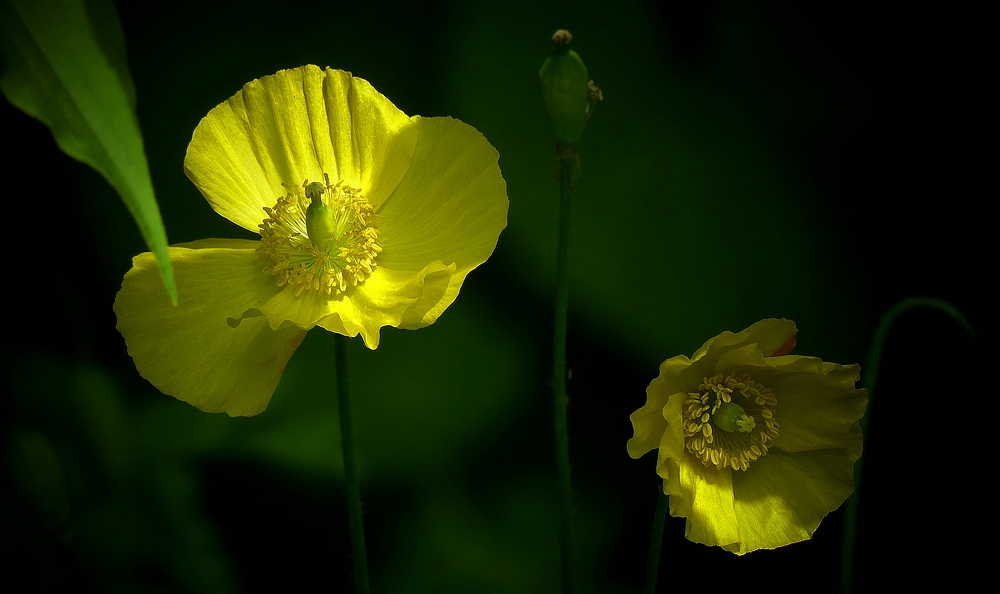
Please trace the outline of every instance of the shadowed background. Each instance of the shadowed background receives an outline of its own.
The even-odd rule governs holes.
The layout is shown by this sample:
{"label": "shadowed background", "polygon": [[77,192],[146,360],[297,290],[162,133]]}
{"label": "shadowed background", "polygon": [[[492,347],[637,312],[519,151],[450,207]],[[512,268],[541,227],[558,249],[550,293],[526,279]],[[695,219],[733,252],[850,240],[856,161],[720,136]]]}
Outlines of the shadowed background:
{"label": "shadowed background", "polygon": [[[633,412],[664,358],[693,352],[705,339],[767,317],[791,317],[800,329],[797,352],[844,364],[862,362],[879,314],[904,296],[928,295],[950,299],[981,329],[985,302],[975,281],[982,240],[969,227],[975,173],[986,161],[966,141],[979,116],[970,55],[954,15],[899,15],[845,3],[805,7],[789,2],[635,3],[415,2],[118,2],[152,177],[171,244],[209,237],[255,238],[216,214],[182,172],[183,155],[198,120],[252,79],[308,63],[343,69],[365,79],[407,114],[456,117],[479,129],[498,150],[511,204],[508,223],[493,257],[468,277],[459,299],[433,326],[416,332],[385,329],[377,352],[353,340],[350,360],[373,586],[376,592],[555,592],[560,586],[549,376],[557,217],[554,151],[536,80],[555,28],[566,28],[604,96],[583,138],[571,253],[569,422],[582,580],[592,592],[637,592],[642,581],[657,485],[653,453],[634,461],[625,452]],[[0,101],[4,143],[16,151],[3,162],[8,218],[7,292],[21,307],[7,315],[3,362],[2,555],[6,575],[45,588],[122,592],[268,592],[321,582],[336,591],[349,587],[349,543],[333,386],[332,337],[315,329],[294,355],[266,413],[246,420],[208,414],[161,394],[138,375],[116,330],[111,305],[133,255],[146,249],[125,208],[99,175],[59,153],[46,127]],[[973,376],[984,360],[978,345],[941,314],[917,311],[903,317],[888,344],[872,426],[859,531],[857,586],[864,591],[874,575],[925,567],[922,579],[961,568],[934,541],[971,531],[926,515],[946,473],[965,474],[964,462],[934,442],[951,436],[935,427],[944,397]],[[740,557],[683,540],[683,519],[667,520],[659,591],[764,580],[773,591],[836,591],[841,522],[838,510],[808,542]],[[883,558],[885,548],[915,542],[904,562]]]}

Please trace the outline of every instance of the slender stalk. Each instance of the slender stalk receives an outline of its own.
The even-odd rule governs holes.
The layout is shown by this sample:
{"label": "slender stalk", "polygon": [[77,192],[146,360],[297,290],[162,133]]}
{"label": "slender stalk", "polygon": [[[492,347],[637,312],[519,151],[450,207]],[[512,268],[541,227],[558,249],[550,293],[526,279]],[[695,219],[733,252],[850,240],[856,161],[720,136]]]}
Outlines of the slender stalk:
{"label": "slender stalk", "polygon": [[655,592],[662,542],[663,530],[669,502],[668,496],[664,494],[662,482],[657,481],[658,496],[657,503],[651,530],[649,552],[647,560],[645,584],[643,590],[643,594],[654,594]]}
{"label": "slender stalk", "polygon": [[[866,359],[865,373],[861,383],[868,393],[868,404],[860,425],[864,440],[869,436],[869,423],[872,412],[874,389],[877,383],[884,346],[891,328],[899,315],[916,308],[925,307],[939,310],[948,315],[964,327],[971,337],[975,337],[976,333],[971,324],[957,308],[944,300],[928,297],[911,297],[901,301],[888,310],[881,318],[872,339]],[[854,465],[854,491],[845,504],[845,510],[842,540],[840,582],[840,593],[845,594],[852,592],[854,552],[862,480],[864,455]]]}
{"label": "slender stalk", "polygon": [[575,591],[575,569],[572,498],[567,427],[566,360],[566,345],[569,289],[569,248],[571,213],[573,190],[572,175],[576,160],[575,155],[560,157],[560,175],[559,225],[554,316],[553,365],[552,383],[553,387],[554,427],[559,504],[561,555],[563,575],[563,593],[570,594]]}
{"label": "slender stalk", "polygon": [[369,594],[370,590],[359,483],[359,475],[354,442],[347,363],[347,337],[334,333],[334,347],[337,390],[343,460],[354,566],[354,576],[357,594]]}

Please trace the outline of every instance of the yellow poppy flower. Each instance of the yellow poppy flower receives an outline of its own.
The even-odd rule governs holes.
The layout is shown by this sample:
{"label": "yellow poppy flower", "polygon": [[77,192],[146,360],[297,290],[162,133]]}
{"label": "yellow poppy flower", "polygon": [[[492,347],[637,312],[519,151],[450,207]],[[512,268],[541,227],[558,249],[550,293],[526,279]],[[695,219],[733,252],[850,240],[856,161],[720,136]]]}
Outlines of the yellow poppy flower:
{"label": "yellow poppy flower", "polygon": [[262,236],[260,240],[207,239],[170,247],[179,293],[179,305],[172,307],[162,287],[154,259],[148,252],[135,257],[114,304],[119,329],[140,374],[159,390],[208,411],[252,416],[264,410],[292,354],[313,326],[348,336],[361,335],[369,349],[378,347],[380,327],[421,328],[434,322],[456,297],[467,274],[489,258],[506,223],[508,201],[496,151],[476,129],[451,118],[408,117],[364,80],[342,71],[305,66],[252,81],[233,97],[210,111],[195,130],[184,160],[185,172],[218,214]]}
{"label": "yellow poppy flower", "polygon": [[867,391],[855,388],[861,368],[822,362],[818,358],[788,355],[798,334],[794,322],[768,318],[737,334],[725,332],[706,342],[691,359],[680,355],[662,363],[659,377],[648,386],[646,404],[630,416],[635,435],[628,442],[628,452],[634,459],[658,447],[657,474],[663,478],[663,490],[669,497],[671,516],[687,518],[685,536],[690,540],[742,554],[759,549],[770,549],[809,539],[827,513],[839,507],[853,491],[853,465],[862,453],[862,437],[859,422],[867,403]]}

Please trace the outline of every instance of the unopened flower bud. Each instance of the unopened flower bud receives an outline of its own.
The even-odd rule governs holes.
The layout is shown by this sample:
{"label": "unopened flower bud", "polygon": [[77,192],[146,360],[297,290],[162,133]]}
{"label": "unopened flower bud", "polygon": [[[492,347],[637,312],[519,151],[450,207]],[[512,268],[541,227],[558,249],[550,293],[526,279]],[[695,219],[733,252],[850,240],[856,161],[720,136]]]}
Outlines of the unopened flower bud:
{"label": "unopened flower bud", "polygon": [[567,30],[559,30],[554,34],[555,49],[543,64],[539,72],[543,98],[552,129],[558,143],[564,145],[574,145],[579,142],[589,117],[591,104],[591,83],[586,67],[577,53],[567,47],[572,37]]}

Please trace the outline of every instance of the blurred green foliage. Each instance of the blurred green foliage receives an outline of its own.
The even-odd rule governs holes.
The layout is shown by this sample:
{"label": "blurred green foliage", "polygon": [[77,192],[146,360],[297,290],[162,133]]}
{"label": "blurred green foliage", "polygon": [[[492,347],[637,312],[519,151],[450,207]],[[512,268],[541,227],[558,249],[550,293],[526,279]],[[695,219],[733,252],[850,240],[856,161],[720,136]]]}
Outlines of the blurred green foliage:
{"label": "blurred green foliage", "polygon": [[[376,592],[554,592],[559,581],[548,371],[557,214],[554,147],[538,89],[538,65],[550,51],[552,31],[566,27],[605,98],[582,143],[571,259],[569,423],[583,580],[593,592],[634,592],[640,587],[656,493],[652,458],[632,461],[625,452],[629,421],[664,358],[693,351],[708,337],[772,316],[793,318],[801,329],[796,352],[846,364],[861,361],[879,310],[912,292],[938,292],[977,319],[968,292],[957,292],[959,273],[934,265],[929,255],[955,261],[968,250],[947,209],[917,216],[902,229],[876,206],[897,203],[900,191],[882,152],[900,143],[899,98],[873,45],[886,21],[859,20],[852,6],[810,10],[779,2],[670,4],[575,2],[251,2],[118,2],[140,123],[163,218],[173,240],[253,236],[215,215],[182,171],[183,152],[199,119],[251,79],[307,63],[346,69],[369,81],[407,114],[456,117],[478,128],[499,151],[511,202],[509,224],[492,259],[469,276],[460,297],[436,324],[418,332],[387,330],[377,352],[353,342],[350,355],[373,586]],[[1,552],[10,579],[86,592],[267,592],[323,585],[338,591],[349,584],[347,521],[341,486],[331,337],[312,331],[291,361],[267,412],[247,420],[207,414],[159,393],[137,375],[116,330],[111,304],[132,256],[146,247],[107,183],[56,150],[45,128],[4,103],[3,136],[17,139],[18,152],[2,165],[15,207],[47,212],[46,234],[63,242],[35,241],[42,265],[19,253],[13,270],[44,265],[40,280],[27,280],[24,315],[10,315],[3,350]],[[740,558],[682,540],[683,520],[668,519],[660,575],[668,590],[703,587],[704,573],[763,576],[772,591],[833,591],[836,587],[839,517],[835,512],[809,542]],[[885,428],[869,462],[858,551],[881,564],[858,563],[858,572],[885,570],[878,538],[915,538],[907,522],[876,524],[864,510],[898,509],[897,486],[912,480],[897,463],[902,440]],[[919,339],[889,342],[886,353],[927,342],[954,352],[974,352],[963,335],[921,318]],[[909,386],[892,367],[911,363],[899,358],[883,367],[881,383]],[[910,421],[894,413],[901,426],[924,426],[926,416]],[[861,41],[840,41],[845,27]],[[61,192],[40,192],[55,180]]]}

